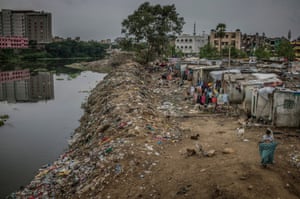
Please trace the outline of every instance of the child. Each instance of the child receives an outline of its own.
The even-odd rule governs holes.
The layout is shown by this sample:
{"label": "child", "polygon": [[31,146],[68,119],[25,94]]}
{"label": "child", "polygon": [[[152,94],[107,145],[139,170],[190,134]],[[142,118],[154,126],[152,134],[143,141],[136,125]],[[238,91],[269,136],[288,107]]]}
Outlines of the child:
{"label": "child", "polygon": [[274,140],[273,131],[272,130],[268,128],[266,131],[266,133],[267,134],[263,135],[262,142],[266,141],[267,140],[271,142],[275,141]]}

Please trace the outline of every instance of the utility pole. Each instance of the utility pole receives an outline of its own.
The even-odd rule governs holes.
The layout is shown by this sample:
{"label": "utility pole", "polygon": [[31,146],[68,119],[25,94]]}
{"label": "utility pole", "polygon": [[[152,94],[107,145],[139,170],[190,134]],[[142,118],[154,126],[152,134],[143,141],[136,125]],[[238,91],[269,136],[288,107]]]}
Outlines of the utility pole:
{"label": "utility pole", "polygon": [[228,67],[232,66],[231,65],[231,46],[229,46],[229,54],[228,63]]}

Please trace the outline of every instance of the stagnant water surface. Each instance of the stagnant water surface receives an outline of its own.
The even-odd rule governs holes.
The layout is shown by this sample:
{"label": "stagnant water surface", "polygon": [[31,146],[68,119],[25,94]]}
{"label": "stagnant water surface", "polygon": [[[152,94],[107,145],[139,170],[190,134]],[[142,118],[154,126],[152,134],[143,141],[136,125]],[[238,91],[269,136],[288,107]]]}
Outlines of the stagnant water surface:
{"label": "stagnant water surface", "polygon": [[68,145],[68,140],[76,128],[80,125],[79,120],[83,113],[81,105],[86,99],[91,89],[95,87],[97,83],[103,79],[104,74],[89,72],[80,72],[77,76],[65,74],[58,75],[47,72],[37,72],[33,75],[27,71],[22,70],[20,74],[9,74],[6,76],[15,76],[10,79],[3,78],[0,82],[0,115],[8,114],[9,118],[5,123],[5,125],[0,127],[0,198],[3,198],[12,192],[29,183],[41,166],[54,161],[64,152]]}

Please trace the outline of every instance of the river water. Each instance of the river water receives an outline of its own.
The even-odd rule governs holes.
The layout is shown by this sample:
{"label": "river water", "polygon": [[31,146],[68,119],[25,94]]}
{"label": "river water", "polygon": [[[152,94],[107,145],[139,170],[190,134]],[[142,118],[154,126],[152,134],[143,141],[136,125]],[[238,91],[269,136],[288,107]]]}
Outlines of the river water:
{"label": "river water", "polygon": [[51,72],[37,72],[33,73],[22,69],[22,70],[6,72],[0,72],[0,104],[0,115],[9,115],[9,119],[5,123],[5,125],[0,127],[0,198],[3,198],[12,192],[29,183],[41,166],[52,162],[58,158],[68,146],[68,140],[76,128],[80,125],[79,120],[83,113],[81,105],[86,99],[91,89],[95,87],[98,82],[102,80],[105,74],[90,72],[77,72],[76,75],[63,73],[58,74]]}

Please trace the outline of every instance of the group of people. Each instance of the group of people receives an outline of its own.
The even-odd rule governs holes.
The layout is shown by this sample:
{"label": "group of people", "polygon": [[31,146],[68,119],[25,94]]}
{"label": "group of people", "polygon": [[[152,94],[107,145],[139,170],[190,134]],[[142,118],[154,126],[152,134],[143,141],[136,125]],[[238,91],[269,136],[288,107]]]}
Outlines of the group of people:
{"label": "group of people", "polygon": [[192,99],[192,103],[197,104],[203,105],[205,108],[208,104],[212,104],[216,106],[215,107],[224,105],[224,104],[228,105],[229,103],[228,95],[227,94],[223,92],[223,90],[221,86],[221,81],[218,81],[214,83],[199,80],[196,85],[193,85],[191,80],[191,84],[187,91],[186,92],[187,98]]}
{"label": "group of people", "polygon": [[[228,104],[229,102],[227,94],[223,92],[221,80],[218,80],[214,83],[198,80],[196,85],[193,85],[193,70],[188,68],[187,67],[181,77],[182,85],[185,79],[191,82],[189,89],[186,92],[188,98],[193,100],[193,103],[203,105],[205,106],[211,103],[216,105],[216,107],[221,104]],[[261,159],[261,164],[265,169],[268,164],[274,164],[274,153],[276,148],[278,144],[274,139],[273,131],[268,128],[259,143],[259,152]],[[174,69],[172,65],[168,65],[167,73],[162,74],[160,81],[167,80],[172,80],[172,76],[178,77],[178,73],[174,73]],[[162,82],[159,83],[162,84]]]}

